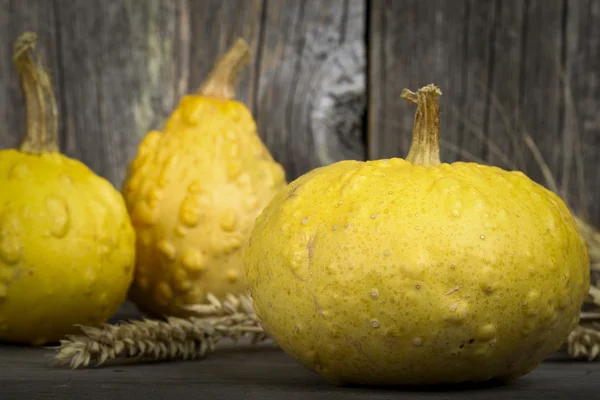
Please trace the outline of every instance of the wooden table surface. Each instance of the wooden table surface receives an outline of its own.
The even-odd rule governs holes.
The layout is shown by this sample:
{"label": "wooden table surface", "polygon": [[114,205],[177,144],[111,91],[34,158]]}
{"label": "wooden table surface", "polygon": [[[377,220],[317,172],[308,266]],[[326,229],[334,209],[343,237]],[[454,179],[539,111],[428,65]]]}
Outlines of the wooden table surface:
{"label": "wooden table surface", "polygon": [[[268,346],[223,348],[203,360],[157,363],[109,365],[104,367],[73,370],[49,365],[54,351],[12,346],[0,346],[0,400],[23,399],[81,399],[89,400],[104,399],[139,399],[148,400],[172,398],[177,400],[196,399],[282,399],[286,400],[299,399],[445,399],[569,399],[580,398],[592,400],[600,398],[600,362],[573,362],[559,356],[552,357],[527,376],[502,386],[489,384],[417,389],[341,388],[333,386],[319,376],[305,369],[279,350]],[[126,307],[116,319],[136,317]]]}

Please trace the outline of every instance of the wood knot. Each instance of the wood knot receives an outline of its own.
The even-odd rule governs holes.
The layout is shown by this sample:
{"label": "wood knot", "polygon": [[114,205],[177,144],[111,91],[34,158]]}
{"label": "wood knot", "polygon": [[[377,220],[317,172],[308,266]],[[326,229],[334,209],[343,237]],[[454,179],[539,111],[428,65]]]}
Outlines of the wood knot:
{"label": "wood knot", "polygon": [[310,114],[310,122],[316,144],[317,157],[323,166],[344,159],[363,159],[365,151],[363,137],[364,119],[367,105],[366,92],[366,57],[364,43],[358,40],[341,46],[329,55],[322,65],[313,81]]}

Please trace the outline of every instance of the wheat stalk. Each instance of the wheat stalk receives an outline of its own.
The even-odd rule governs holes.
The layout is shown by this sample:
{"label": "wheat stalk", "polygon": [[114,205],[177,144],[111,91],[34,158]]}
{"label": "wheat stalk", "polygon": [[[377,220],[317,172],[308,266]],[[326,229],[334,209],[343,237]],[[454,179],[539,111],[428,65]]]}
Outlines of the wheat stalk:
{"label": "wheat stalk", "polygon": [[236,341],[244,336],[251,338],[251,343],[256,344],[267,339],[267,335],[261,327],[249,297],[228,295],[223,303],[210,293],[207,297],[209,303],[184,307],[196,315],[185,319],[169,317],[164,321],[160,320],[144,319],[140,321],[131,321],[113,325],[106,324],[99,328],[80,326],[82,335],[70,335],[56,347],[57,353],[54,357],[55,364],[68,365],[73,369],[94,365],[99,366],[107,362],[121,359],[146,358],[156,361],[180,359],[185,360],[204,358],[208,353],[213,351],[221,340],[227,338]]}

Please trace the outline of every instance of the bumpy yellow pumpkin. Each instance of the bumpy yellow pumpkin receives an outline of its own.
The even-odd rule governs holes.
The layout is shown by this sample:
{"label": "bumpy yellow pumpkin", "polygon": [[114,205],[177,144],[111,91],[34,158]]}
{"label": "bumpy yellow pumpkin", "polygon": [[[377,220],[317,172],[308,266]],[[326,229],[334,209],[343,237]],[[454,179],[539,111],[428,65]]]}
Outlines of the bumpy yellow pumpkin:
{"label": "bumpy yellow pumpkin", "polygon": [[37,37],[32,33],[24,33],[15,43],[14,63],[20,75],[27,111],[27,132],[19,149],[4,149],[0,154],[0,341],[38,345],[58,341],[67,334],[77,332],[76,324],[100,326],[113,314],[124,300],[133,277],[135,253],[135,235],[121,194],[105,179],[95,174],[85,164],[60,154],[57,143],[57,114],[50,78],[32,56]]}
{"label": "bumpy yellow pumpkin", "polygon": [[415,93],[404,91],[403,98],[418,104],[411,147],[407,159],[392,158],[363,162],[346,160],[308,172],[280,191],[257,219],[246,254],[247,279],[257,314],[266,330],[286,352],[301,363],[336,384],[429,384],[516,378],[534,369],[546,356],[557,350],[577,323],[582,302],[589,287],[589,261],[586,247],[568,210],[559,197],[519,172],[471,163],[441,163],[439,157],[439,90],[431,84]]}
{"label": "bumpy yellow pumpkin", "polygon": [[286,184],[284,170],[272,157],[258,136],[256,125],[250,112],[244,104],[235,100],[234,84],[242,66],[246,64],[249,53],[246,43],[240,39],[220,60],[198,92],[184,97],[166,122],[161,131],[152,131],[144,139],[131,163],[122,189],[137,233],[137,263],[134,280],[130,292],[130,298],[144,312],[151,315],[187,315],[184,305],[204,303],[208,292],[221,299],[228,293],[246,293],[245,276],[242,255],[256,217],[276,192]]}

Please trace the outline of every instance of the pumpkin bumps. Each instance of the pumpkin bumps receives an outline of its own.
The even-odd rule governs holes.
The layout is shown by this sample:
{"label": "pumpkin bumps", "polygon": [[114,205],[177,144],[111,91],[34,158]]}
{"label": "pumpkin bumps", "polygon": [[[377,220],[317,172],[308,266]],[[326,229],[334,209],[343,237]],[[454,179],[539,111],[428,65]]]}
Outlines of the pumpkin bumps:
{"label": "pumpkin bumps", "polygon": [[100,326],[113,314],[124,300],[133,276],[135,235],[121,194],[106,180],[96,175],[81,162],[68,158],[58,151],[56,106],[50,79],[44,69],[32,56],[38,36],[28,32],[20,36],[15,43],[14,62],[20,77],[27,108],[27,130],[19,149],[0,150],[0,274],[0,340],[33,345],[40,345],[55,342],[79,330],[78,324]]}
{"label": "pumpkin bumps", "polygon": [[186,96],[165,123],[163,130],[150,132],[141,143],[137,156],[132,160],[123,190],[138,236],[137,251],[138,257],[135,278],[129,296],[141,309],[150,314],[185,315],[184,305],[204,302],[207,291],[221,298],[227,293],[243,293],[246,289],[242,258],[243,250],[256,217],[270,199],[285,183],[284,170],[274,160],[258,136],[254,120],[245,105],[226,96],[234,96],[233,90],[221,88],[231,85],[247,52],[246,44],[239,40],[217,65],[199,93]]}
{"label": "pumpkin bumps", "polygon": [[589,262],[586,247],[566,206],[557,196],[520,173],[469,163],[443,164],[439,159],[438,88],[429,86],[407,97],[418,104],[412,147],[406,160],[342,161],[306,173],[276,195],[257,220],[245,255],[248,282],[256,312],[267,332],[289,355],[334,383],[401,384],[447,383],[518,377],[530,371],[562,344],[579,319],[579,312],[589,285]]}

